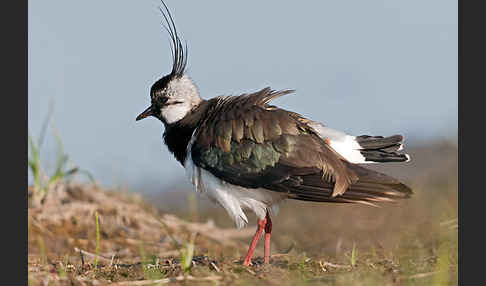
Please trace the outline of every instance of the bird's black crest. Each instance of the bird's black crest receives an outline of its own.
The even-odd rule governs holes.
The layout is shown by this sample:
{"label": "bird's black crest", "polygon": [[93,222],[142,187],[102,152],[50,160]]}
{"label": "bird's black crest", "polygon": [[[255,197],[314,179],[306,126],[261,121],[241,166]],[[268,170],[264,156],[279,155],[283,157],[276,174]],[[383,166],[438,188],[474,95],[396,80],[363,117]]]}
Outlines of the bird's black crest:
{"label": "bird's black crest", "polygon": [[161,0],[162,5],[159,9],[163,16],[165,21],[162,25],[166,30],[170,37],[170,45],[173,62],[171,73],[161,78],[154,83],[151,88],[150,94],[153,100],[157,98],[156,92],[161,90],[166,87],[169,82],[173,79],[182,77],[184,73],[187,63],[187,42],[185,46],[182,45],[181,40],[179,36],[172,16],[166,4]]}
{"label": "bird's black crest", "polygon": [[166,24],[162,24],[169,34],[171,41],[171,47],[173,62],[172,70],[170,74],[170,78],[181,77],[184,73],[187,63],[187,42],[184,47],[179,36],[172,16],[166,4],[161,0],[163,7],[159,8],[165,20]]}

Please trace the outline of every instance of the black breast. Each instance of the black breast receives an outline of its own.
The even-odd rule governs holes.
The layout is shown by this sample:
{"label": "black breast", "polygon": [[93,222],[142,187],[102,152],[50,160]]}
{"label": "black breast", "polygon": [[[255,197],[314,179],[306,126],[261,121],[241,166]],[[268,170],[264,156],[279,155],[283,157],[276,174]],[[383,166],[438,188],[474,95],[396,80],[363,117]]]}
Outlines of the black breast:
{"label": "black breast", "polygon": [[199,123],[205,116],[206,110],[207,112],[208,102],[204,101],[199,104],[199,106],[179,121],[175,123],[165,125],[165,131],[163,135],[164,141],[168,147],[169,151],[173,153],[176,159],[183,165],[187,155],[187,147],[191,139],[193,133],[199,124]]}
{"label": "black breast", "polygon": [[167,128],[163,135],[165,144],[168,146],[169,151],[173,153],[176,159],[183,165],[186,158],[187,152],[187,146],[191,138],[192,134],[195,129],[195,126],[173,126]]}

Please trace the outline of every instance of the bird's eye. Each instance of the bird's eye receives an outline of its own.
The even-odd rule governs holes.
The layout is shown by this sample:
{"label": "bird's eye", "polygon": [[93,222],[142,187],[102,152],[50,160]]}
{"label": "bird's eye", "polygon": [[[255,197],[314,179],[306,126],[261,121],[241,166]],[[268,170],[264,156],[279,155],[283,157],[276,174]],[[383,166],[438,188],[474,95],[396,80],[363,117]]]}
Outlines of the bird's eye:
{"label": "bird's eye", "polygon": [[167,106],[170,105],[176,105],[184,103],[183,101],[174,101],[172,102],[164,104]]}

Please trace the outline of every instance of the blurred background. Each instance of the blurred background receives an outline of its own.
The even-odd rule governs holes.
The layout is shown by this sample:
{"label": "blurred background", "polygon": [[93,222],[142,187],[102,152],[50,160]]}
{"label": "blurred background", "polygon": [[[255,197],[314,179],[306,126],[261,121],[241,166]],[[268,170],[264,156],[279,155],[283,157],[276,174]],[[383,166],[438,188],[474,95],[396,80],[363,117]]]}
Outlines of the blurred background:
{"label": "blurred background", "polygon": [[[298,5],[292,1],[167,1],[180,33],[189,46],[188,72],[199,88],[203,99],[221,95],[236,95],[270,86],[274,89],[296,89],[296,93],[276,100],[275,104],[354,135],[382,135],[403,134],[406,139],[406,151],[412,155],[412,162],[400,166],[386,165],[385,169],[402,179],[411,181],[419,176],[430,178],[427,172],[442,174],[444,168],[457,169],[457,46],[457,1],[409,1],[309,1]],[[161,204],[175,194],[185,200],[190,190],[182,168],[167,150],[162,141],[163,125],[154,118],[135,123],[135,117],[148,106],[150,85],[170,70],[171,60],[168,37],[161,24],[163,19],[158,9],[160,1],[68,1],[52,0],[48,1],[29,1],[29,23],[28,126],[30,134],[36,138],[40,132],[51,101],[54,105],[51,124],[61,137],[64,149],[71,161],[92,173],[100,184],[106,186],[119,186],[159,198]],[[56,140],[54,136],[47,136],[41,153],[48,168],[55,165]]]}

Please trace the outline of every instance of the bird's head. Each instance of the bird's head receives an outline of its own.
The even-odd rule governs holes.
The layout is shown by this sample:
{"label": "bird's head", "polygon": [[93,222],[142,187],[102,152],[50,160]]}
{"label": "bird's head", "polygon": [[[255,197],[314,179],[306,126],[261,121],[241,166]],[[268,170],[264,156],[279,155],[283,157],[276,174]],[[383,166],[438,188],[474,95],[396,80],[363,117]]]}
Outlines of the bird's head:
{"label": "bird's head", "polygon": [[153,116],[159,119],[165,124],[172,124],[182,119],[202,101],[195,85],[189,77],[185,74],[185,70],[187,63],[187,45],[183,46],[179,37],[172,17],[165,3],[161,1],[165,9],[160,9],[167,25],[162,24],[169,34],[173,61],[172,69],[170,73],[157,80],[152,86],[150,91],[151,105],[136,118],[137,121],[149,116]]}

